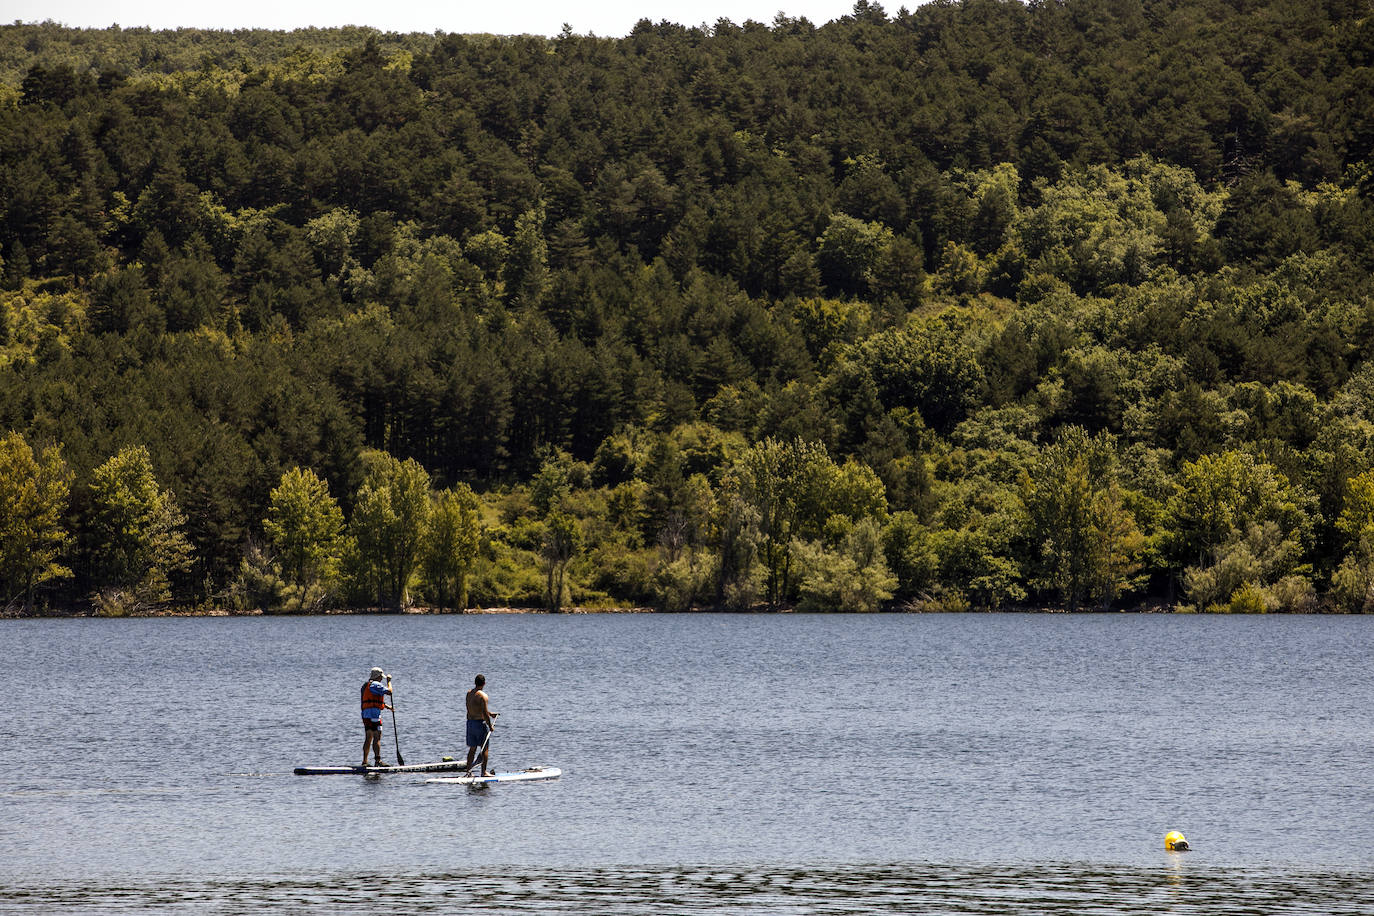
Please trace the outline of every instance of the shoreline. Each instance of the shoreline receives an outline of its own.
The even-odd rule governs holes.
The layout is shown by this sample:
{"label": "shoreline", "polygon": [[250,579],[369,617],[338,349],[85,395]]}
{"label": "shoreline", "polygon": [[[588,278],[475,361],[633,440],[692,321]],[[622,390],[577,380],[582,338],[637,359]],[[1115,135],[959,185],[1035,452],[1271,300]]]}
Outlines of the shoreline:
{"label": "shoreline", "polygon": [[552,612],[544,608],[501,606],[470,608],[462,610],[440,610],[432,607],[414,606],[397,611],[381,608],[340,608],[309,612],[268,613],[258,609],[240,611],[223,608],[171,608],[146,610],[114,615],[106,615],[94,610],[51,610],[35,613],[0,611],[0,619],[124,619],[222,617],[311,617],[356,616],[396,617],[407,616],[467,616],[511,614],[549,615],[553,616],[577,614],[635,614],[664,613],[649,607],[571,607]]}
{"label": "shoreline", "polygon": [[899,607],[868,613],[837,611],[802,611],[792,606],[773,608],[758,606],[743,610],[724,610],[707,607],[696,607],[683,611],[664,611],[645,606],[573,606],[554,612],[538,607],[497,606],[468,608],[461,611],[415,606],[398,611],[379,608],[340,608],[307,613],[265,613],[259,609],[240,611],[223,608],[172,608],[142,611],[120,615],[103,615],[93,610],[63,610],[29,614],[0,610],[0,620],[49,619],[124,619],[222,617],[443,616],[515,615],[666,614],[722,613],[748,615],[797,614],[821,614],[835,616],[875,616],[893,614],[961,613],[966,614],[1039,614],[1108,615],[1175,614],[1197,616],[1362,616],[1358,614],[1319,607],[1306,611],[1265,614],[1225,615],[1193,610],[1181,610],[1179,605],[1159,603],[1107,609],[1081,609],[1071,612],[1059,607],[1043,606],[1009,606],[993,610],[952,610]]}

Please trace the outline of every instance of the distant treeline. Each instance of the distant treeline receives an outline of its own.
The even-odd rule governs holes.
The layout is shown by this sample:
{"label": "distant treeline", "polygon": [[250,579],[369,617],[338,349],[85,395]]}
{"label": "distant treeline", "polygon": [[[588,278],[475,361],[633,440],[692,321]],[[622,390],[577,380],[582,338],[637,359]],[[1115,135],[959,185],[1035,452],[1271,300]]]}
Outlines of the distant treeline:
{"label": "distant treeline", "polygon": [[0,25],[0,83],[15,91],[33,68],[69,67],[92,74],[118,74],[125,78],[149,82],[184,78],[186,74],[215,73],[235,85],[251,73],[269,67],[287,71],[295,63],[308,60],[316,67],[372,40],[387,55],[430,51],[436,40],[435,35],[389,33],[366,27],[314,28],[280,31],[262,29],[212,30],[186,28],[154,31],[146,27],[111,26],[105,29],[76,29],[49,21],[36,24]]}
{"label": "distant treeline", "polygon": [[0,26],[0,242],[0,604],[23,610],[96,608],[111,614],[168,604],[296,611],[336,606],[641,604],[670,609],[791,605],[834,610],[1058,605],[1072,609],[1167,603],[1204,610],[1365,610],[1374,604],[1374,19],[1366,0],[936,0],[894,15],[866,0],[825,27],[794,18],[697,28],[643,21],[624,39],[382,34],[367,30],[205,32]]}

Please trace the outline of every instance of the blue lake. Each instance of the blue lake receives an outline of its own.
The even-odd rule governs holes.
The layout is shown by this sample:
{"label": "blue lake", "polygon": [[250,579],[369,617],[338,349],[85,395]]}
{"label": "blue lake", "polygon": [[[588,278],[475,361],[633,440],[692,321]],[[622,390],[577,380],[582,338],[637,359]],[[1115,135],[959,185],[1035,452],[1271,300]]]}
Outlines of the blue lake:
{"label": "blue lake", "polygon": [[[243,912],[269,906],[295,912],[907,913],[911,912],[1254,913],[1374,913],[1374,619],[1359,617],[1215,617],[1156,615],[700,615],[516,615],[0,621],[14,694],[0,802],[0,911]],[[362,755],[357,693],[373,664],[393,673],[397,707],[384,732],[385,758],[415,763],[462,755],[463,694],[480,670],[501,718],[492,746],[496,767],[561,766],[561,780],[478,789],[426,783],[423,775],[296,777],[297,764],[354,764]],[[1165,852],[1166,831],[1184,831],[1194,850]]]}

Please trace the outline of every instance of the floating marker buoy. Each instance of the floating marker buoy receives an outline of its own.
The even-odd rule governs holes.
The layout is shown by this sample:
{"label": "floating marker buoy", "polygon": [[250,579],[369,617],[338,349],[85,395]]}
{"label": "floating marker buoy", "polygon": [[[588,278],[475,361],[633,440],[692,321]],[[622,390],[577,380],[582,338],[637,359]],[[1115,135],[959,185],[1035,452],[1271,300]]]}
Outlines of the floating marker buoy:
{"label": "floating marker buoy", "polygon": [[1177,831],[1171,831],[1165,835],[1165,844],[1166,850],[1173,851],[1186,851],[1190,849],[1189,843],[1181,832]]}

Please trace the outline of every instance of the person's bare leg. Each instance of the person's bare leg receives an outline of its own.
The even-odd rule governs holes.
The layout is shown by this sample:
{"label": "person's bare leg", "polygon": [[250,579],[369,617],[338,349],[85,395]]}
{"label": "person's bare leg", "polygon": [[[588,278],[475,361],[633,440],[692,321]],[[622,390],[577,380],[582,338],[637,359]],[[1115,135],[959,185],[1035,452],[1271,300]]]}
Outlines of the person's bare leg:
{"label": "person's bare leg", "polygon": [[375,766],[381,766],[380,752],[381,734],[380,730],[373,730],[369,729],[366,733],[363,752],[363,760],[362,764],[365,768],[368,764],[367,759],[369,748],[373,751]]}

